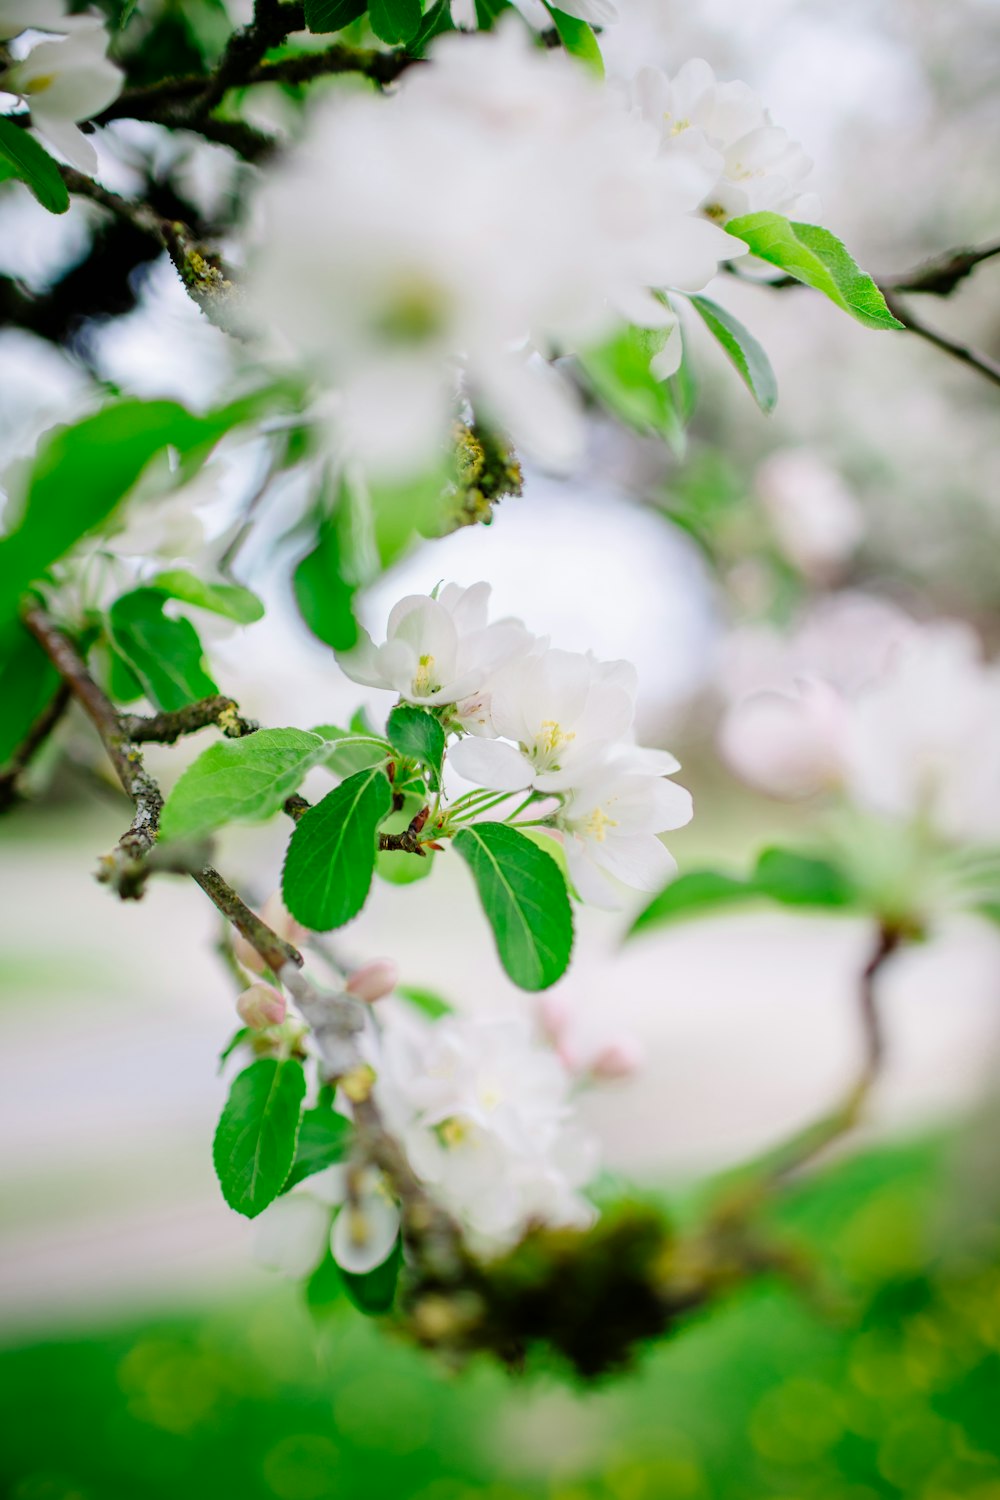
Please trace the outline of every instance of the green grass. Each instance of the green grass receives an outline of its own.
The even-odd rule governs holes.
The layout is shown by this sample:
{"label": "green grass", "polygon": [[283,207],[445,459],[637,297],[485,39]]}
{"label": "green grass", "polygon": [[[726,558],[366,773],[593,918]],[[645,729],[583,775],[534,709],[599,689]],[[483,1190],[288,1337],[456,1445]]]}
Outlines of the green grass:
{"label": "green grass", "polygon": [[974,1255],[965,1246],[940,1254],[938,1230],[952,1186],[953,1142],[877,1153],[840,1166],[797,1195],[774,1226],[796,1244],[813,1247],[816,1276],[807,1297],[774,1283],[758,1285],[696,1321],[645,1359],[637,1373],[593,1392],[572,1391],[552,1375],[512,1379],[486,1363],[449,1373],[344,1306],[317,1335],[292,1288],[279,1286],[260,1303],[96,1329],[89,1336],[48,1340],[0,1353],[0,1398],[5,1434],[0,1474],[11,1500],[426,1500],[599,1500],[870,1500],[884,1496],[953,1500],[996,1500],[1000,1493],[1000,1272],[991,1234]]}

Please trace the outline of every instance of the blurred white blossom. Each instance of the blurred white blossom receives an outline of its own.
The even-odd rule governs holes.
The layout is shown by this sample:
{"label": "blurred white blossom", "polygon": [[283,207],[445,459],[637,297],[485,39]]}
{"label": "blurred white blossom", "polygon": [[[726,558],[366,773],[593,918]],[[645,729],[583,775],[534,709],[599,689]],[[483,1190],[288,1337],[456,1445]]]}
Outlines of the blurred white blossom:
{"label": "blurred white blossom", "polygon": [[63,31],[65,35],[40,41],[30,51],[0,74],[0,91],[19,96],[30,108],[32,126],[73,165],[90,174],[97,170],[97,152],[76,124],[101,112],[120,94],[124,74],[107,58],[108,36],[102,17],[90,16],[56,19],[52,7],[44,4],[39,9],[40,21],[24,19],[25,12],[35,7],[9,7],[0,14],[0,33],[7,33],[7,26],[16,26],[18,32],[26,26]]}

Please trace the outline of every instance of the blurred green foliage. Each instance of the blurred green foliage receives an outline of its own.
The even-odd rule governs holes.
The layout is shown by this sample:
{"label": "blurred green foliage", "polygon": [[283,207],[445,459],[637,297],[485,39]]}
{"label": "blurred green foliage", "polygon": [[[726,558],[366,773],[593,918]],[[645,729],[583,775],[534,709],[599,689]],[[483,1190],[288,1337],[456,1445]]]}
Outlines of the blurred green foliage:
{"label": "blurred green foliage", "polygon": [[730,1500],[874,1500],[882,1496],[945,1500],[997,1500],[1000,1495],[1000,1272],[995,1227],[972,1244],[955,1245],[946,1211],[963,1177],[954,1141],[882,1152],[839,1166],[796,1195],[777,1217],[780,1230],[818,1251],[820,1275],[806,1296],[774,1284],[756,1286],[652,1352],[637,1376],[582,1395],[546,1375],[515,1380],[482,1363],[451,1374],[342,1306],[316,1335],[292,1288],[280,1289],[256,1305],[223,1305],[206,1314],[163,1318],[10,1349],[0,1356],[0,1392],[6,1433],[0,1479],[10,1500],[320,1500],[519,1500]]}

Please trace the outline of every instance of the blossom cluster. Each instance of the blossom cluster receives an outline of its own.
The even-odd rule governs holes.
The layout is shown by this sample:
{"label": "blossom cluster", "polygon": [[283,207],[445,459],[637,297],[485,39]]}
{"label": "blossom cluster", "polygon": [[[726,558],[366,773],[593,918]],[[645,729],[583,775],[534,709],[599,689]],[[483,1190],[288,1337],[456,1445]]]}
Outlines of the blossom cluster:
{"label": "blossom cluster", "polygon": [[753,643],[755,690],[734,693],[720,728],[720,747],[725,760],[748,784],[777,797],[798,798],[834,791],[865,812],[900,822],[920,825],[947,843],[997,843],[1000,831],[1000,665],[983,660],[981,644],[971,627],[954,620],[920,624],[885,602],[848,594],[822,606],[790,641],[770,650],[758,635]]}
{"label": "blossom cluster", "polygon": [[391,97],[353,94],[327,99],[311,116],[303,139],[258,193],[248,276],[247,314],[254,325],[334,392],[337,439],[377,477],[398,478],[436,465],[456,409],[466,400],[528,455],[556,469],[573,464],[582,449],[583,421],[572,387],[548,361],[599,346],[625,322],[665,333],[657,374],[669,375],[681,356],[670,292],[698,292],[746,246],[721,228],[721,221],[750,207],[793,207],[808,163],[743,84],[717,85],[706,63],[689,64],[674,80],[647,72],[634,81],[606,85],[562,52],[533,46],[530,31],[512,16],[490,33],[437,39],[425,66],[408,71]]}
{"label": "blossom cluster", "polygon": [[[571,1094],[573,1075],[567,1064],[539,1037],[525,1015],[486,1018],[447,1016],[432,1022],[391,999],[378,1006],[379,1027],[370,1026],[365,1043],[376,1078],[374,1095],[384,1124],[403,1148],[414,1172],[462,1227],[468,1243],[479,1254],[492,1255],[512,1245],[531,1223],[586,1227],[595,1214],[583,1191],[599,1164],[596,1142],[574,1121]],[[268,1207],[260,1217],[255,1254],[266,1265],[296,1279],[310,1274],[329,1249],[339,1266],[350,1273],[364,1274],[384,1262],[394,1251],[400,1226],[400,1210],[388,1183],[379,1171],[340,1163],[315,1174]],[[352,1107],[348,1098],[338,1096],[338,1104],[349,1117]]]}
{"label": "blossom cluster", "polygon": [[601,662],[590,654],[555,649],[515,619],[488,620],[490,585],[479,582],[468,589],[449,583],[435,594],[404,597],[390,612],[386,641],[377,647],[365,632],[354,651],[338,656],[342,669],[356,682],[396,692],[405,702],[434,709],[454,739],[445,765],[467,782],[496,793],[495,802],[517,795],[520,812],[531,807],[531,824],[541,824],[560,840],[577,894],[592,905],[615,905],[608,875],[640,890],[658,890],[675,870],[674,860],[656,835],[685,825],[693,815],[690,793],[669,778],[680,766],[669,752],[638,746],[633,739],[637,684],[634,668],[625,661]]}
{"label": "blossom cluster", "polygon": [[93,13],[69,15],[65,0],[0,0],[0,43],[13,41],[26,32],[50,34],[34,41],[27,52],[0,73],[0,94],[11,94],[30,108],[32,126],[71,164],[90,174],[97,169],[97,152],[76,123],[94,117],[114,101],[122,89],[123,73],[107,59],[108,35],[103,18]]}

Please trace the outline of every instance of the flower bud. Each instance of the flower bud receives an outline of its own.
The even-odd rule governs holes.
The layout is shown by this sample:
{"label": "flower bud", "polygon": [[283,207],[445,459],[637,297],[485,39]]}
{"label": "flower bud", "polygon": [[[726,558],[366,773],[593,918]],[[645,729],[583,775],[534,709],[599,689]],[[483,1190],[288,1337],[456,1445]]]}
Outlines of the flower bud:
{"label": "flower bud", "polygon": [[611,1080],[632,1077],[642,1065],[643,1055],[641,1046],[636,1037],[629,1034],[623,1034],[601,1047],[590,1063],[590,1073],[596,1079]]}
{"label": "flower bud", "polygon": [[399,975],[398,966],[389,959],[376,959],[358,969],[348,978],[345,988],[349,994],[366,1003],[371,1004],[388,995],[395,989]]}
{"label": "flower bud", "polygon": [[284,1021],[286,1013],[286,1002],[282,994],[272,986],[263,982],[257,982],[241,993],[236,1002],[237,1013],[246,1025],[253,1030],[262,1030],[270,1026],[277,1025]]}

